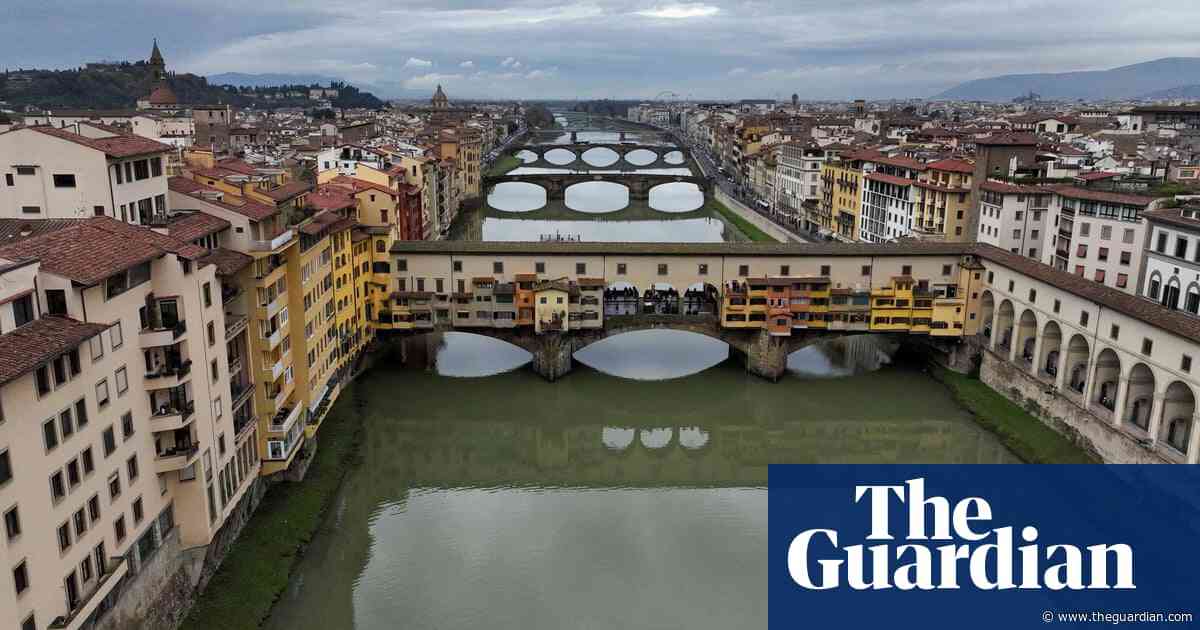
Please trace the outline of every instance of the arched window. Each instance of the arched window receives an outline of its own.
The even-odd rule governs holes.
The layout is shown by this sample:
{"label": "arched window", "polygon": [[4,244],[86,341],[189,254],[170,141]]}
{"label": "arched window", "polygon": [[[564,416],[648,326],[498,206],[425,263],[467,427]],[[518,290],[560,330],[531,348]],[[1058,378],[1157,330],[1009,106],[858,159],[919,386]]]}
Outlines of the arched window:
{"label": "arched window", "polygon": [[1161,274],[1157,271],[1155,271],[1151,274],[1148,286],[1148,297],[1154,300],[1158,300],[1160,298],[1161,286]]}
{"label": "arched window", "polygon": [[1193,282],[1187,289],[1184,305],[1184,309],[1190,313],[1194,314],[1200,314],[1200,286]]}

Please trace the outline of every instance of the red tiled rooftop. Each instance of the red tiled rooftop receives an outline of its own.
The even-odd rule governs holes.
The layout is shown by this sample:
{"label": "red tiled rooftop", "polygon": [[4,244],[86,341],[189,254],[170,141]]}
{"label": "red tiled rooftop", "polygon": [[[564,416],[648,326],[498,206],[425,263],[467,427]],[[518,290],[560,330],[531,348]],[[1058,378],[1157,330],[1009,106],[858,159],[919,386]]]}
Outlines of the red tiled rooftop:
{"label": "red tiled rooftop", "polygon": [[[39,319],[0,335],[0,344],[5,349],[0,354],[0,385],[5,384],[33,370],[57,356],[79,346],[85,341],[109,328],[109,324],[83,322],[65,317],[55,316],[44,316]],[[18,411],[10,410],[16,416]]]}
{"label": "red tiled rooftop", "polygon": [[1051,190],[1061,196],[1076,199],[1105,202],[1144,207],[1155,201],[1154,197],[1123,193],[1082,188],[1068,185],[1051,186]]}
{"label": "red tiled rooftop", "polygon": [[294,180],[271,190],[259,191],[266,196],[277,202],[283,202],[311,190],[312,186],[310,182],[299,180]]}
{"label": "red tiled rooftop", "polygon": [[946,171],[970,174],[974,172],[974,166],[970,163],[963,160],[953,159],[943,159],[925,165],[932,170]]}
{"label": "red tiled rooftop", "polygon": [[198,260],[198,264],[213,264],[216,268],[216,273],[220,275],[229,276],[234,274],[248,266],[253,262],[253,258],[240,252],[223,248],[216,248]]}
{"label": "red tiled rooftop", "polygon": [[28,128],[38,132],[65,140],[103,152],[108,156],[120,158],[159,153],[173,151],[172,147],[143,137],[132,135],[115,135],[104,138],[92,138],[80,135],[65,129],[41,126]]}
{"label": "red tiled rooftop", "polygon": [[202,192],[222,192],[215,188],[209,187],[184,177],[176,176],[168,179],[168,186],[171,191],[186,195],[199,201],[217,206],[246,217],[257,222],[270,217],[280,212],[278,208],[224,192],[221,200],[203,197]]}
{"label": "red tiled rooftop", "polygon": [[169,235],[181,241],[188,242],[219,232],[230,227],[230,223],[226,220],[219,217],[201,212],[192,212],[175,215],[166,226]]}
{"label": "red tiled rooftop", "polygon": [[191,260],[198,259],[206,253],[204,249],[143,227],[129,225],[109,217],[95,217],[64,228],[0,247],[0,258],[13,261],[36,259],[41,261],[41,269],[90,287],[118,272],[169,253]]}
{"label": "red tiled rooftop", "polygon": [[911,179],[876,172],[867,174],[866,177],[868,179],[901,186],[907,186],[912,185],[916,182]]}

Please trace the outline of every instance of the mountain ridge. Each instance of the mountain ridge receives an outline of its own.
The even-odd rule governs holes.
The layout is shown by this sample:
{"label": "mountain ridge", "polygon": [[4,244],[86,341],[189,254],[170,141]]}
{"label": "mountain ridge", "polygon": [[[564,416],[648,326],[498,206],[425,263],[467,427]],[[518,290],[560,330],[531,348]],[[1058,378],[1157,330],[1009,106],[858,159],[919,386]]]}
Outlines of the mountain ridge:
{"label": "mountain ridge", "polygon": [[1006,101],[1033,92],[1047,99],[1132,99],[1157,92],[1194,84],[1200,84],[1200,57],[1168,57],[1109,69],[1048,73],[1011,74],[966,81],[939,94],[935,98],[964,100]]}

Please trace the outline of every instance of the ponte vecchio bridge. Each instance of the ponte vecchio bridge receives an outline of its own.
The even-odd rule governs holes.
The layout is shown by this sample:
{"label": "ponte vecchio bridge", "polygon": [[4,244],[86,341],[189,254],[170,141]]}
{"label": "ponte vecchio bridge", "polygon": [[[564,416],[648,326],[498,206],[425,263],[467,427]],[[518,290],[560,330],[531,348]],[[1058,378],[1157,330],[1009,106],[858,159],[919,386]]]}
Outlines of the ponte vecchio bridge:
{"label": "ponte vecchio bridge", "polygon": [[775,380],[785,371],[787,353],[818,339],[851,334],[896,334],[934,348],[946,363],[963,367],[973,358],[985,382],[1018,402],[1033,405],[1073,431],[1073,438],[1106,462],[1200,462],[1200,424],[1196,401],[1200,383],[1191,368],[1193,357],[1200,357],[1200,320],[988,245],[954,243],[834,244],[695,243],[691,244],[452,242],[397,241],[392,248],[389,272],[375,275],[390,288],[373,306],[370,317],[384,331],[407,334],[438,330],[459,330],[503,339],[531,351],[535,370],[552,380],[569,373],[572,352],[596,340],[629,331],[656,328],[685,330],[721,339],[745,357],[748,371]]}

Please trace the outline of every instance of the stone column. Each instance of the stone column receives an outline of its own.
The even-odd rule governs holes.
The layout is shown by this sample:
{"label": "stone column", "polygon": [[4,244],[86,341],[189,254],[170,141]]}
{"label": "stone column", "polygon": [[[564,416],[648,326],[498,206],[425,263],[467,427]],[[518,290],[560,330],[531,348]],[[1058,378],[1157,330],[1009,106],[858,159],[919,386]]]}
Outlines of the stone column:
{"label": "stone column", "polygon": [[1155,392],[1153,396],[1153,404],[1151,408],[1147,430],[1149,434],[1152,446],[1157,446],[1159,439],[1159,431],[1164,410],[1166,396],[1165,392]]}
{"label": "stone column", "polygon": [[1014,320],[1010,337],[1010,347],[1008,353],[1008,361],[1012,364],[1017,365],[1020,344],[1018,343],[1020,328]]}
{"label": "stone column", "polygon": [[548,381],[553,382],[570,372],[572,368],[572,345],[567,333],[545,333],[535,337],[534,347],[532,351],[532,369]]}
{"label": "stone column", "polygon": [[783,338],[771,336],[765,329],[758,332],[748,346],[746,354],[746,367],[747,371],[763,378],[775,382],[786,372],[788,355],[786,342]]}
{"label": "stone column", "polygon": [[1129,388],[1129,377],[1119,377],[1118,390],[1116,395],[1112,421],[1113,427],[1120,427],[1122,422]]}
{"label": "stone column", "polygon": [[1060,346],[1057,373],[1055,380],[1055,388],[1060,392],[1064,392],[1066,385],[1067,373],[1067,364],[1069,353]]}
{"label": "stone column", "polygon": [[1200,414],[1195,414],[1192,419],[1188,447],[1187,462],[1190,464],[1196,464],[1200,463]]}
{"label": "stone column", "polygon": [[1041,359],[1044,343],[1044,334],[1036,334],[1033,353],[1033,357],[1030,363],[1030,374],[1035,378],[1039,377]]}

